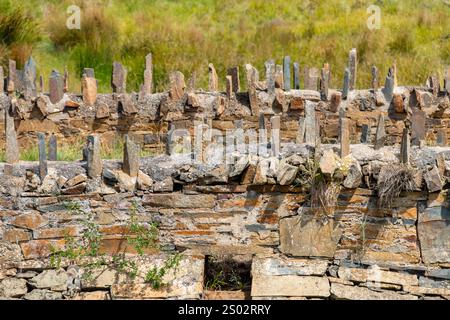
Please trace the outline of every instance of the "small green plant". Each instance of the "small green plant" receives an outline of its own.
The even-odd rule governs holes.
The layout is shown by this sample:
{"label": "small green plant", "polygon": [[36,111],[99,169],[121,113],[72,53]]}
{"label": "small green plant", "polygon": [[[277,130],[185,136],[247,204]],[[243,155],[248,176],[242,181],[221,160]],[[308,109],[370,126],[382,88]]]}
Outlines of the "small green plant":
{"label": "small green plant", "polygon": [[[60,268],[62,259],[68,259],[70,263],[79,264],[84,268],[83,279],[91,281],[94,270],[98,269],[102,267],[108,268],[112,268],[134,279],[138,273],[138,266],[136,262],[126,258],[125,252],[120,252],[113,255],[110,260],[105,254],[100,254],[100,248],[102,237],[98,226],[94,220],[94,216],[92,212],[86,212],[78,202],[66,202],[65,206],[70,213],[76,215],[84,215],[83,223],[84,228],[79,238],[65,234],[65,248],[62,250],[50,245],[51,256],[50,257],[50,265],[54,268]],[[152,223],[148,226],[139,223],[136,216],[137,210],[137,205],[135,201],[132,204],[130,221],[127,230],[127,242],[132,245],[139,255],[143,255],[146,248],[158,248],[157,240],[159,231],[156,223]],[[177,252],[167,260],[163,267],[159,268],[154,267],[147,272],[145,281],[151,283],[156,290],[166,284],[161,280],[169,270],[177,267],[181,259],[181,255]],[[95,258],[94,260],[88,258]]]}
{"label": "small green plant", "polygon": [[209,256],[207,260],[207,265],[205,277],[205,287],[209,290],[244,290],[250,286],[250,272],[248,263],[235,261],[230,255],[222,256]]}
{"label": "small green plant", "polygon": [[181,256],[179,253],[175,253],[167,259],[163,266],[159,268],[158,267],[154,267],[147,271],[145,278],[145,282],[150,283],[154,289],[159,289],[167,284],[163,283],[163,278],[169,270],[174,269],[178,267],[181,260]]}

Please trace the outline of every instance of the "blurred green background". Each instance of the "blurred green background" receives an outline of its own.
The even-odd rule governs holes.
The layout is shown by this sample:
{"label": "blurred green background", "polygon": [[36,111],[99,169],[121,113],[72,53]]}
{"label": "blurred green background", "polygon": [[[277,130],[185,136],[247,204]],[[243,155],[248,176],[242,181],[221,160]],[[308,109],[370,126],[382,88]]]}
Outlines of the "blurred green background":
{"label": "blurred green background", "polygon": [[[85,67],[93,67],[102,92],[110,92],[112,61],[121,61],[128,69],[128,91],[137,90],[142,82],[145,54],[153,52],[155,86],[158,91],[167,89],[168,71],[181,70],[187,78],[196,70],[198,87],[207,88],[208,62],[214,63],[219,74],[221,88],[225,87],[225,75],[227,67],[251,63],[264,75],[264,61],[273,57],[280,65],[285,54],[302,65],[320,67],[327,61],[332,69],[332,87],[341,87],[344,68],[347,62],[349,49],[357,47],[359,57],[357,87],[370,87],[370,67],[375,64],[379,69],[382,84],[389,66],[396,60],[399,84],[421,85],[432,72],[443,76],[445,66],[450,64],[450,0],[374,0],[370,1],[354,0],[303,1],[297,0],[135,0],[118,1],[110,0],[84,1],[78,0],[32,0],[26,1],[0,0],[0,54],[2,66],[6,67],[8,58],[15,59],[20,69],[31,53],[38,65],[38,73],[44,76],[46,87],[51,69],[62,71],[67,67],[70,75],[70,91],[79,92],[81,71]],[[81,30],[71,30],[66,27],[67,7],[74,4],[81,8]],[[372,4],[381,7],[381,29],[369,30],[366,25],[368,16],[367,7]]]}

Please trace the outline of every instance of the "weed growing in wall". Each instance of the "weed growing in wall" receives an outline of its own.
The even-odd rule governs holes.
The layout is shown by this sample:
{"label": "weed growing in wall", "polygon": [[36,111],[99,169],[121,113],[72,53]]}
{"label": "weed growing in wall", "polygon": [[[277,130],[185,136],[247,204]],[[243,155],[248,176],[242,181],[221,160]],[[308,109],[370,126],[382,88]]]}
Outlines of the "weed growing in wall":
{"label": "weed growing in wall", "polygon": [[[84,268],[83,277],[86,280],[91,280],[94,271],[99,268],[104,267],[111,268],[121,273],[125,274],[133,280],[138,274],[138,266],[135,261],[128,259],[124,251],[115,254],[111,256],[100,253],[102,236],[98,225],[94,220],[94,213],[86,211],[82,209],[79,203],[75,202],[67,202],[66,207],[71,214],[84,216],[83,223],[84,228],[79,238],[65,235],[65,248],[61,250],[53,246],[49,247],[51,251],[50,264],[53,268],[60,268],[63,259],[67,259],[70,264],[76,264]],[[158,243],[159,230],[157,223],[150,223],[148,226],[138,222],[136,215],[137,211],[137,205],[134,201],[131,208],[130,219],[126,229],[128,232],[122,234],[122,238],[126,236],[127,241],[136,251],[139,256],[143,256],[146,248],[159,248]],[[150,283],[154,289],[158,289],[165,285],[163,278],[169,271],[178,267],[181,259],[181,254],[175,253],[169,257],[162,267],[154,267],[147,271],[145,278],[145,282]]]}

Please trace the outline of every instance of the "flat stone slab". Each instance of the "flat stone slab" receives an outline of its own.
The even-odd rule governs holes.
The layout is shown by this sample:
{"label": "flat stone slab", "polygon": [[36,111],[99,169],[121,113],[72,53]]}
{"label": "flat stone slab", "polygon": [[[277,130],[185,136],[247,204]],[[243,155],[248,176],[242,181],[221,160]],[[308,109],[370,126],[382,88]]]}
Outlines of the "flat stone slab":
{"label": "flat stone slab", "polygon": [[420,242],[420,247],[423,261],[426,263],[446,263],[450,262],[450,209],[443,206],[427,208],[424,212],[419,214],[418,228],[418,235]]}

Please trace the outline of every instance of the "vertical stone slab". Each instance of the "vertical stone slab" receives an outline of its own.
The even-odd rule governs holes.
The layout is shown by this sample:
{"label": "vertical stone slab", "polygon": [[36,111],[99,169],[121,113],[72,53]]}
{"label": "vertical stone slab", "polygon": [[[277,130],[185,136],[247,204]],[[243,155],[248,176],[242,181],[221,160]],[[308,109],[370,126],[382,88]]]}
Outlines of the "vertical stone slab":
{"label": "vertical stone slab", "polygon": [[15,128],[14,119],[12,111],[12,104],[8,103],[4,108],[5,114],[5,158],[6,162],[11,164],[15,163],[19,161],[19,147],[17,139],[17,134]]}
{"label": "vertical stone slab", "polygon": [[270,120],[271,122],[271,143],[272,155],[276,157],[278,157],[280,153],[281,148],[280,144],[281,144],[280,138],[281,120],[280,116],[272,116]]}
{"label": "vertical stone slab", "polygon": [[426,112],[416,107],[413,108],[411,108],[411,141],[412,145],[419,146],[421,145],[421,141],[425,141],[426,135]]}
{"label": "vertical stone slab", "polygon": [[401,144],[400,157],[401,162],[405,164],[409,164],[410,154],[411,150],[410,143],[410,137],[409,128],[404,128],[402,136]]}
{"label": "vertical stone slab", "polygon": [[296,139],[296,143],[299,144],[304,143],[305,141],[305,119],[304,117],[300,117],[299,120],[297,134]]}
{"label": "vertical stone slab", "polygon": [[350,90],[352,90],[356,89],[357,71],[357,53],[356,48],[350,49],[349,56],[348,66],[350,73],[349,91]]}
{"label": "vertical stone slab", "polygon": [[340,121],[340,157],[343,158],[347,156],[350,152],[350,140],[349,123],[349,119],[345,118],[341,118]]}
{"label": "vertical stone slab", "polygon": [[298,90],[299,88],[300,90],[300,69],[299,64],[298,62],[294,62],[293,67],[294,85],[294,89]]}
{"label": "vertical stone slab", "polygon": [[4,84],[4,71],[2,66],[0,66],[0,94],[4,92],[5,91]]}
{"label": "vertical stone slab", "polygon": [[69,76],[67,68],[67,66],[64,71],[64,85],[63,92],[68,92],[69,90]]}
{"label": "vertical stone slab", "polygon": [[283,70],[283,66],[281,65],[276,65],[275,70],[275,88],[277,88],[281,89],[284,87]]}
{"label": "vertical stone slab", "polygon": [[176,101],[180,100],[183,97],[186,87],[184,74],[179,71],[174,71],[169,74],[170,87],[169,91],[169,95],[172,100]]}
{"label": "vertical stone slab", "polygon": [[123,65],[118,62],[114,62],[113,64],[112,79],[111,83],[113,92],[116,93],[126,93],[126,86],[127,70]]}
{"label": "vertical stone slab", "polygon": [[234,96],[233,87],[233,83],[232,76],[228,75],[226,77],[226,94],[228,98],[228,99],[232,99]]}
{"label": "vertical stone slab", "polygon": [[437,132],[437,145],[443,147],[447,146],[447,134],[446,129],[438,129]]}
{"label": "vertical stone slab", "polygon": [[338,111],[339,109],[342,98],[342,93],[338,92],[334,92],[331,96],[331,100],[329,108],[329,111],[334,113]]}
{"label": "vertical stone slab", "polygon": [[52,134],[49,139],[48,150],[48,157],[47,157],[49,161],[56,161],[57,159],[57,141],[56,137],[52,132]]}
{"label": "vertical stone slab", "polygon": [[209,91],[212,92],[217,92],[219,87],[218,78],[218,76],[215,68],[213,64],[211,63],[210,62],[208,66],[209,72]]}
{"label": "vertical stone slab", "polygon": [[152,94],[153,90],[153,70],[152,55],[150,52],[145,58],[144,82],[142,89],[142,94],[144,95],[148,95]]}
{"label": "vertical stone slab", "polygon": [[39,163],[39,175],[42,181],[44,179],[47,174],[48,171],[47,162],[46,147],[45,134],[41,133],[37,133],[38,139],[38,143]]}
{"label": "vertical stone slab", "polygon": [[16,61],[10,59],[9,61],[8,68],[8,79],[7,90],[9,93],[13,93],[16,89],[16,80],[17,82],[16,75]]}
{"label": "vertical stone slab", "polygon": [[267,91],[270,95],[274,94],[275,90],[275,73],[276,69],[275,62],[274,60],[270,60],[265,62],[266,76],[267,87]]}
{"label": "vertical stone slab", "polygon": [[316,142],[316,121],[315,108],[314,104],[310,103],[307,102],[305,106],[305,142],[308,144],[315,144]]}
{"label": "vertical stone slab", "polygon": [[254,67],[249,64],[245,65],[246,70],[247,86],[250,105],[252,115],[258,115],[259,113],[259,103],[257,95],[256,86],[256,85],[259,80],[259,76],[258,71]]}
{"label": "vertical stone slab", "polygon": [[347,67],[344,72],[344,80],[343,84],[342,97],[343,99],[347,99],[348,94],[350,85],[350,71]]}
{"label": "vertical stone slab", "polygon": [[291,77],[290,66],[291,60],[290,56],[285,56],[283,62],[283,70],[284,86],[284,90],[287,91],[291,90]]}
{"label": "vertical stone slab", "polygon": [[387,103],[390,104],[391,101],[393,97],[394,87],[394,72],[393,68],[390,68],[387,76],[385,81],[385,85],[382,91],[385,97]]}
{"label": "vertical stone slab", "polygon": [[95,72],[93,68],[84,68],[82,74],[83,77],[84,75],[91,78],[95,78]]}
{"label": "vertical stone slab", "polygon": [[95,104],[97,96],[97,82],[95,78],[88,77],[85,73],[82,78],[82,86],[83,102],[87,105],[91,106]]}
{"label": "vertical stone slab", "polygon": [[237,66],[236,66],[229,68],[227,71],[227,75],[232,77],[232,90],[235,94],[239,92],[240,92],[240,86],[239,71],[239,67]]}
{"label": "vertical stone slab", "polygon": [[446,69],[444,83],[444,87],[447,95],[450,95],[450,67],[449,65]]}
{"label": "vertical stone slab", "polygon": [[434,96],[437,96],[440,90],[440,87],[439,78],[437,75],[433,75],[428,77],[427,82],[428,88],[429,86],[432,90]]}
{"label": "vertical stone slab", "polygon": [[39,78],[39,91],[42,95],[44,91],[44,80],[42,75],[40,75]]}
{"label": "vertical stone slab", "polygon": [[23,80],[24,90],[24,94],[26,98],[34,98],[37,96],[36,83],[37,74],[36,73],[36,66],[35,62],[31,56],[27,61],[24,66],[24,75]]}
{"label": "vertical stone slab", "polygon": [[313,90],[317,91],[318,90],[319,70],[316,68],[310,68],[306,67],[304,71],[305,73],[305,79],[304,81],[306,90]]}
{"label": "vertical stone slab", "polygon": [[100,177],[102,173],[102,165],[100,145],[100,138],[96,135],[90,135],[87,139],[86,157],[87,165],[87,173],[89,177],[94,179]]}
{"label": "vertical stone slab", "polygon": [[[194,158],[195,162],[200,163],[204,162],[203,161],[203,134],[204,122],[202,121],[195,120],[194,123]],[[230,146],[229,141],[227,141],[227,146]],[[232,142],[233,148],[234,146],[234,139]],[[231,76],[226,76],[229,77],[231,80]]]}
{"label": "vertical stone slab", "polygon": [[50,76],[49,83],[49,95],[50,101],[54,104],[58,103],[63,97],[64,93],[64,80],[62,76],[58,71],[54,70],[53,70]]}
{"label": "vertical stone slab", "polygon": [[363,144],[369,144],[371,141],[371,130],[370,125],[366,124],[363,124],[362,127],[360,142]]}
{"label": "vertical stone slab", "polygon": [[139,154],[140,152],[138,144],[132,141],[128,135],[125,135],[124,149],[122,170],[128,175],[132,177],[137,177],[139,170]]}
{"label": "vertical stone slab", "polygon": [[259,142],[258,155],[263,157],[267,156],[267,150],[268,140],[267,131],[265,123],[265,118],[263,113],[260,113],[259,116]]}
{"label": "vertical stone slab", "polygon": [[376,66],[372,66],[371,72],[372,78],[372,88],[375,93],[377,92],[379,86],[378,75],[378,70]]}
{"label": "vertical stone slab", "polygon": [[378,124],[376,132],[375,142],[374,149],[377,150],[383,147],[385,143],[386,139],[385,125],[384,118],[384,117],[381,113],[378,119]]}
{"label": "vertical stone slab", "polygon": [[326,101],[328,100],[328,96],[329,82],[330,76],[329,65],[327,64],[325,64],[321,71],[320,86],[320,93],[321,99],[322,101]]}

